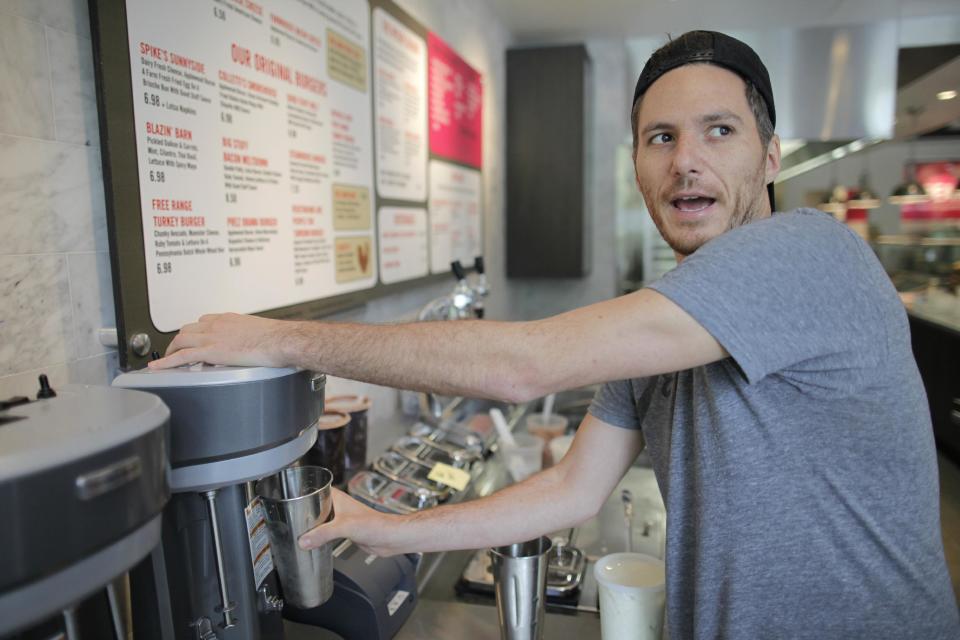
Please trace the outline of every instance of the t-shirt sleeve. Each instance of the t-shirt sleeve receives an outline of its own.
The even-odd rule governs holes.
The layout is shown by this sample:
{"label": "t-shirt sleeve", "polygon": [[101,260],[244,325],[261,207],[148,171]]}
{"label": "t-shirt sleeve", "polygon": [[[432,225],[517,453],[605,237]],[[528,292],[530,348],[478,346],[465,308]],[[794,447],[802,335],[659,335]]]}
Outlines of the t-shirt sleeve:
{"label": "t-shirt sleeve", "polygon": [[641,425],[631,381],[627,380],[609,382],[602,385],[595,395],[588,409],[589,414],[604,422],[618,427],[632,429],[640,429]]}
{"label": "t-shirt sleeve", "polygon": [[682,307],[724,347],[751,384],[777,372],[799,385],[828,392],[850,392],[859,387],[886,355],[887,336],[880,306],[876,270],[881,268],[867,245],[844,226],[824,214],[801,211],[781,214],[736,228],[706,243],[660,280],[649,286]]}

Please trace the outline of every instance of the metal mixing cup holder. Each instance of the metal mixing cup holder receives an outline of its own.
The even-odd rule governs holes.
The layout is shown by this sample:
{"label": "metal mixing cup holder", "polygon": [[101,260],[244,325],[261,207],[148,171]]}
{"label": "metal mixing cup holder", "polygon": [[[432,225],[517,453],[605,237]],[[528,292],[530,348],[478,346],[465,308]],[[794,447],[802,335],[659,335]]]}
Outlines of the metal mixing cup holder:
{"label": "metal mixing cup holder", "polygon": [[545,536],[528,541],[490,549],[496,601],[502,640],[540,640],[543,635],[545,608],[545,591],[548,561],[547,556],[552,546],[551,540]]}
{"label": "metal mixing cup holder", "polygon": [[327,601],[333,593],[333,575],[332,542],[306,551],[297,544],[301,535],[333,517],[332,500],[330,489],[333,476],[328,469],[315,466],[301,466],[284,469],[255,483],[255,491],[263,503],[273,559],[278,571],[285,602],[297,608],[306,609],[316,607]]}

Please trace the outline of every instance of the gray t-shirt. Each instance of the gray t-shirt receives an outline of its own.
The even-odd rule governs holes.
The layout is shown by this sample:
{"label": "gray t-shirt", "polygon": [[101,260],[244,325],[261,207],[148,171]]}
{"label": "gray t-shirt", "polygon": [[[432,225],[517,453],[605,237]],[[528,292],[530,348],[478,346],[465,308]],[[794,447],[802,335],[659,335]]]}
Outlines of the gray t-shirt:
{"label": "gray t-shirt", "polygon": [[732,356],[713,364],[666,375],[608,383],[599,390],[589,413],[611,425],[642,430],[667,510],[667,598],[670,638],[960,638],[957,608],[944,557],[940,528],[937,465],[928,405],[912,352],[906,314],[892,285],[867,244],[844,226],[816,210],[795,210],[742,226],[709,241],[651,287],[683,308],[717,339]]}

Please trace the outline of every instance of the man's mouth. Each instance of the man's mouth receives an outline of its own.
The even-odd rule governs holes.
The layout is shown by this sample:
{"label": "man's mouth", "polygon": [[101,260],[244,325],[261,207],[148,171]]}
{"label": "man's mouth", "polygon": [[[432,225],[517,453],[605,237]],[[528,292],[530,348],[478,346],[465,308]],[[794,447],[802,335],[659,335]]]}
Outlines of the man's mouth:
{"label": "man's mouth", "polygon": [[671,204],[677,209],[683,212],[693,213],[705,210],[717,200],[713,198],[697,195],[683,196],[671,200]]}

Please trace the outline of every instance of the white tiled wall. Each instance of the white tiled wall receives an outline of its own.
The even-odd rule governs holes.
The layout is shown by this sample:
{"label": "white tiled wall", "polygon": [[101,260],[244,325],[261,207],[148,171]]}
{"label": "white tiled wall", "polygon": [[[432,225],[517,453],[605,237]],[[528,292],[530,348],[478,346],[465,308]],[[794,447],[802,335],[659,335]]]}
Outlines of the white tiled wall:
{"label": "white tiled wall", "polygon": [[98,343],[96,329],[114,324],[89,25],[85,0],[0,0],[0,397],[36,393],[38,373],[47,373],[54,387],[70,382],[107,384],[117,366],[116,353]]}

